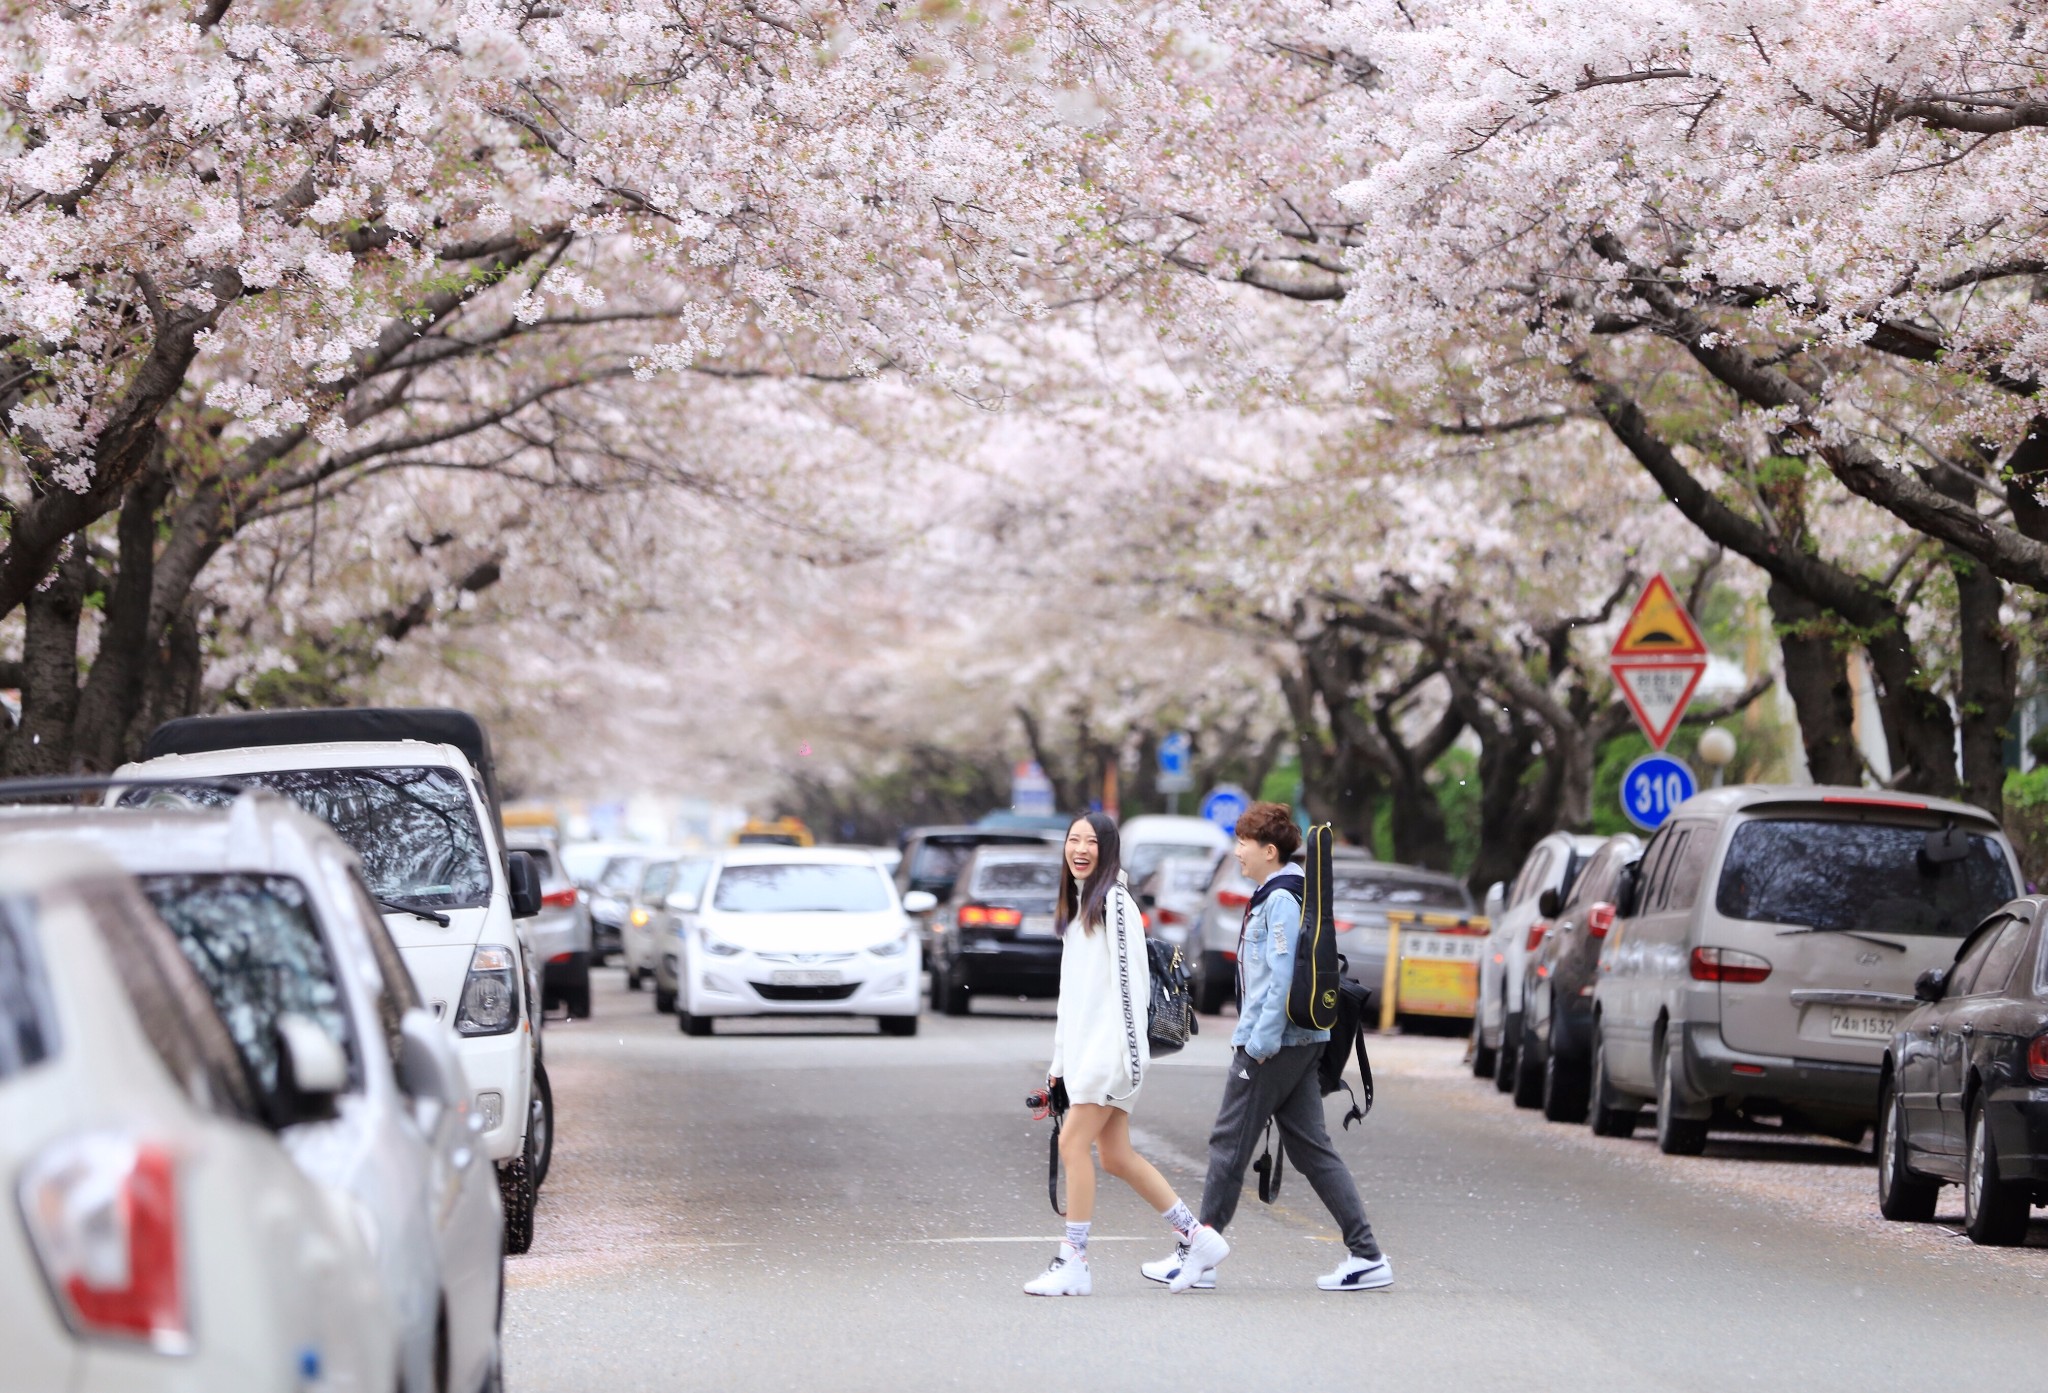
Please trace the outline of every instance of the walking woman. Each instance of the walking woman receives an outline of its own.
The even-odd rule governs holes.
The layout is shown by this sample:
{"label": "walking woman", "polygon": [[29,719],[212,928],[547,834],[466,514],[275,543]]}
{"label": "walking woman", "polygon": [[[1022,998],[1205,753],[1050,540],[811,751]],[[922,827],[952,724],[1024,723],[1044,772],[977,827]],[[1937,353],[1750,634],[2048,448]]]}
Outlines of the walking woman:
{"label": "walking woman", "polygon": [[1055,925],[1063,940],[1060,987],[1049,1081],[1064,1081],[1070,1105],[1060,1137],[1061,1160],[1067,1175],[1066,1237],[1047,1270],[1023,1288],[1028,1294],[1044,1296],[1090,1295],[1093,1286],[1086,1254],[1097,1185],[1092,1152],[1099,1153],[1103,1169],[1126,1182],[1165,1217],[1184,1243],[1193,1240],[1199,1223],[1157,1169],[1132,1149],[1129,1122],[1150,1059],[1146,1028],[1150,986],[1143,920],[1123,880],[1116,821],[1102,813],[1077,818],[1067,833]]}

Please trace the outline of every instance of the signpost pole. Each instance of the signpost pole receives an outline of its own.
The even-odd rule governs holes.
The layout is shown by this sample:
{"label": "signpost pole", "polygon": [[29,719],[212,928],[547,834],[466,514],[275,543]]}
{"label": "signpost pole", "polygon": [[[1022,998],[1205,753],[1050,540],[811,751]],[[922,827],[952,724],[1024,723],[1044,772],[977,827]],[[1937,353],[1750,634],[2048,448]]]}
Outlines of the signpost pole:
{"label": "signpost pole", "polygon": [[1390,918],[1388,926],[1388,942],[1383,976],[1379,1028],[1381,1034],[1394,1034],[1397,1017],[1397,1001],[1400,966],[1401,927],[1399,922]]}

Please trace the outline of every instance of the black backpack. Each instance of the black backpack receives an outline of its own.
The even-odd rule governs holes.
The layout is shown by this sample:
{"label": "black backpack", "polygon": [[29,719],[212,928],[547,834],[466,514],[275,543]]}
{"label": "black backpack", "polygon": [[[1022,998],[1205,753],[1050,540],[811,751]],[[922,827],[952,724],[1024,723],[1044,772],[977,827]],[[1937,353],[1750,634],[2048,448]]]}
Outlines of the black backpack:
{"label": "black backpack", "polygon": [[1332,1030],[1337,1021],[1340,1004],[1340,960],[1337,950],[1335,919],[1332,902],[1332,827],[1327,823],[1308,829],[1305,852],[1305,886],[1299,942],[1286,1007],[1286,1018],[1297,1027],[1314,1030]]}
{"label": "black backpack", "polygon": [[1353,1093],[1351,1107],[1342,1120],[1345,1129],[1371,1112],[1374,1100],[1374,1082],[1367,1049],[1366,1037],[1372,1023],[1372,991],[1353,979],[1343,975],[1344,960],[1339,958],[1337,1019],[1317,1067],[1321,1095],[1327,1096],[1341,1089],[1350,1094],[1350,1086],[1343,1076],[1348,1058],[1355,1054],[1360,1069],[1362,1096]]}

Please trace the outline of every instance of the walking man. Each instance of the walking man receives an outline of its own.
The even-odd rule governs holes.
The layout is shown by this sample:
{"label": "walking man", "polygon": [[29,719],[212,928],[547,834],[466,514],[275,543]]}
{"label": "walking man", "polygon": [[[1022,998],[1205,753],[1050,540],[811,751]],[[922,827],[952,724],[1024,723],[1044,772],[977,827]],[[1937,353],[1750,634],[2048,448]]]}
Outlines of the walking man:
{"label": "walking man", "polygon": [[1286,1003],[1294,972],[1305,891],[1303,872],[1288,863],[1303,842],[1288,807],[1264,801],[1252,806],[1237,823],[1235,855],[1244,874],[1258,886],[1246,911],[1237,951],[1240,1009],[1222,1104],[1211,1136],[1209,1164],[1200,1210],[1201,1225],[1168,1258],[1142,1265],[1143,1275],[1176,1291],[1215,1288],[1215,1269],[1231,1250],[1222,1233],[1234,1216],[1252,1156],[1269,1121],[1278,1124],[1285,1154],[1304,1175],[1340,1229],[1349,1254],[1333,1271],[1317,1279],[1324,1291],[1358,1291],[1390,1287],[1394,1275],[1371,1230],[1352,1175],[1330,1143],[1318,1079],[1318,1063],[1330,1032],[1301,1028],[1286,1018]]}

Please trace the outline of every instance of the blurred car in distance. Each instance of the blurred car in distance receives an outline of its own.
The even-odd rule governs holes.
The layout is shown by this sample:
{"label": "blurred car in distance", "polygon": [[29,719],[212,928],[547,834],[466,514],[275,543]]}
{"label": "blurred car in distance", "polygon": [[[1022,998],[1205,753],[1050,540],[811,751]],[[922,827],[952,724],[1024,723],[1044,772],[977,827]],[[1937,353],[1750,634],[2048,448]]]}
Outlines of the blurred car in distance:
{"label": "blurred car in distance", "polygon": [[667,849],[636,843],[630,849],[614,853],[606,859],[585,896],[593,924],[593,942],[606,941],[631,971],[633,964],[626,959],[626,922],[633,900],[637,895],[650,860],[671,855]]}
{"label": "blurred car in distance", "polygon": [[1122,822],[1118,829],[1122,868],[1133,888],[1150,878],[1162,860],[1173,855],[1191,856],[1213,860],[1233,848],[1235,839],[1212,822],[1196,817],[1157,815],[1139,815]]}
{"label": "blurred car in distance", "polygon": [[1964,1230],[1975,1243],[2010,1247],[2027,1241],[2031,1207],[2048,1203],[2048,946],[2042,897],[2030,895],[2004,904],[1961,943],[1950,966],[1925,969],[1915,983],[1916,1007],[1898,1019],[1881,1069],[1877,1151],[1880,1210],[1887,1219],[1925,1222],[1933,1217],[1940,1182],[1958,1183],[1963,1189]]}
{"label": "blurred car in distance", "polygon": [[558,846],[557,853],[563,871],[581,893],[580,898],[591,919],[593,964],[606,964],[620,952],[619,924],[616,920],[608,922],[595,911],[595,893],[599,880],[614,857],[634,853],[642,844],[616,841],[565,841]]}
{"label": "blurred car in distance", "polygon": [[1174,853],[1159,860],[1149,877],[1134,883],[1137,902],[1148,918],[1148,933],[1176,946],[1186,947],[1201,918],[1205,891],[1215,872],[1217,856]]}
{"label": "blurred car in distance", "polygon": [[931,994],[934,1007],[945,1015],[965,1015],[976,996],[1057,997],[1062,945],[1054,930],[1054,913],[1063,853],[1059,847],[991,845],[974,849],[954,882],[953,895],[932,914]]}
{"label": "blurred car in distance", "polygon": [[808,848],[815,844],[814,834],[801,820],[789,815],[771,820],[750,819],[732,835],[732,846],[773,845]]}
{"label": "blurred car in distance", "polygon": [[[1593,1000],[1602,948],[1624,905],[1633,905],[1635,874],[1644,847],[1639,837],[1624,833],[1608,838],[1580,872],[1538,946],[1524,978],[1521,1033],[1514,1056],[1513,1100],[1518,1107],[1541,1107],[1547,1119],[1562,1122],[1584,1122],[1591,1096]],[[1601,1134],[1616,1135],[1622,1120],[1610,1117]]]}
{"label": "blurred car in distance", "polygon": [[592,921],[582,893],[562,869],[553,840],[528,831],[507,830],[508,849],[525,852],[540,874],[542,912],[521,924],[530,951],[540,968],[542,1011],[562,1006],[571,1018],[586,1019],[591,1013],[590,972],[594,954]]}
{"label": "blurred car in distance", "polygon": [[[976,848],[993,845],[1039,847],[1055,844],[1053,839],[1064,834],[1064,825],[1059,833],[990,827],[937,826],[916,828],[904,833],[901,859],[891,879],[908,907],[910,895],[921,892],[931,895],[934,907],[950,898],[959,872]],[[925,961],[931,961],[935,950],[930,912],[911,910],[925,937]]]}
{"label": "blurred car in distance", "polygon": [[117,1389],[148,1393],[212,1389],[291,1393],[311,1385],[391,1390],[402,1376],[391,1307],[351,1202],[306,1176],[268,1125],[281,1109],[308,1119],[329,1115],[348,1084],[349,1063],[338,1042],[297,1012],[279,1017],[280,1087],[269,1101],[260,1096],[204,984],[133,883],[106,857],[74,844],[0,848],[0,1165],[8,1200],[0,1209],[0,1323],[6,1330],[7,1387],[25,1390]]}
{"label": "blurred car in distance", "polygon": [[1511,885],[1495,884],[1486,896],[1490,930],[1481,951],[1477,1007],[1473,1023],[1472,1071],[1476,1077],[1492,1077],[1501,1092],[1512,1090],[1516,1050],[1521,1034],[1520,1012],[1527,963],[1579,872],[1603,842],[1600,837],[1556,831],[1533,845]]}
{"label": "blurred car in distance", "polygon": [[654,1005],[657,1012],[673,1012],[676,1006],[679,964],[682,952],[681,940],[695,928],[695,918],[713,863],[709,855],[686,856],[667,864],[658,884],[650,872],[648,896],[634,911],[646,910],[648,920],[647,931],[654,947],[654,965],[652,973]]}

